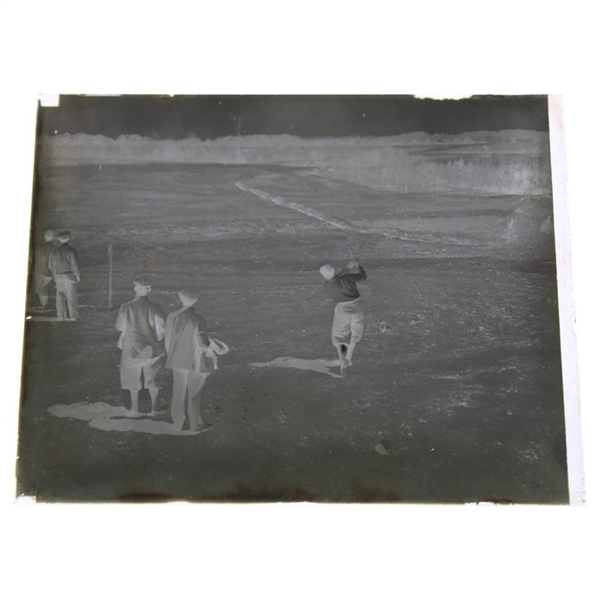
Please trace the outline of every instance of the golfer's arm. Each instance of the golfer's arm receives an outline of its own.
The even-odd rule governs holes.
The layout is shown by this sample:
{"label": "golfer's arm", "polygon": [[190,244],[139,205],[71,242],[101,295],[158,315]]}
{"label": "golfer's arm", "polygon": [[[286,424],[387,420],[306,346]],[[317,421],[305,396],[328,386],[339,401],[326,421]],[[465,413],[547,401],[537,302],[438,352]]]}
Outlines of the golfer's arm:
{"label": "golfer's arm", "polygon": [[120,309],[117,318],[115,326],[118,331],[124,331],[126,322],[124,314],[122,309]]}
{"label": "golfer's arm", "polygon": [[172,328],[172,324],[173,320],[170,314],[167,318],[165,328],[165,337],[164,335],[165,347],[168,353],[169,350]]}
{"label": "golfer's arm", "polygon": [[208,348],[210,345],[210,338],[206,332],[207,326],[206,322],[204,318],[196,314],[196,321],[195,321],[197,332],[197,338],[202,348]]}
{"label": "golfer's arm", "polygon": [[156,314],[154,318],[155,331],[158,341],[162,341],[165,336],[165,323],[164,319],[160,314]]}
{"label": "golfer's arm", "polygon": [[365,271],[362,266],[354,267],[350,267],[347,265],[340,271],[339,276],[346,276],[355,281],[362,281],[367,279],[367,275]]}
{"label": "golfer's arm", "polygon": [[79,263],[77,253],[74,251],[71,257],[71,268],[73,273],[77,279],[78,281],[80,278]]}
{"label": "golfer's arm", "polygon": [[358,270],[358,272],[352,273],[351,274],[354,281],[363,281],[367,279],[367,274],[363,267],[359,265]]}
{"label": "golfer's arm", "polygon": [[208,348],[210,345],[210,340],[206,332],[204,331],[198,331],[198,339],[200,343],[203,348]]}

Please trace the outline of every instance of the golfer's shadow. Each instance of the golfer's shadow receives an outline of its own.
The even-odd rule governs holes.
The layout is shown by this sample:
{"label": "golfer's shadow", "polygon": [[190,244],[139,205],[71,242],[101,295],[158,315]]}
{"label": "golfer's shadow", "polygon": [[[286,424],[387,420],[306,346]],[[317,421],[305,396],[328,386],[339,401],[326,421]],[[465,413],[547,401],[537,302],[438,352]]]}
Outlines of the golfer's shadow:
{"label": "golfer's shadow", "polygon": [[50,406],[47,410],[53,416],[87,421],[90,427],[101,430],[125,432],[129,431],[157,435],[181,436],[194,435],[201,432],[177,429],[170,420],[169,411],[163,411],[152,417],[147,414],[133,414],[123,406],[116,406],[103,402],[89,403],[85,402],[70,404],[58,404]]}
{"label": "golfer's shadow", "polygon": [[283,368],[293,368],[301,370],[308,370],[327,375],[334,378],[341,378],[339,371],[339,361],[328,359],[306,359],[291,357],[279,357],[268,362],[261,363],[259,362],[250,363],[250,366],[262,368],[276,367]]}

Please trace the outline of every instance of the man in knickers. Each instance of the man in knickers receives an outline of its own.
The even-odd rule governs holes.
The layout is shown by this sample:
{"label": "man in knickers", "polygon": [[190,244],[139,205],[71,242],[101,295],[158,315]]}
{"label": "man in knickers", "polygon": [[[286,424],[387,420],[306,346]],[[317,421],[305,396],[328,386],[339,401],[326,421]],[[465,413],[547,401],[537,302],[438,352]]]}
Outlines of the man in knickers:
{"label": "man in knickers", "polygon": [[364,328],[364,313],[362,301],[356,283],[367,279],[367,274],[357,260],[352,260],[338,272],[330,265],[325,265],[320,268],[320,272],[326,281],[324,288],[326,294],[336,302],[332,331],[332,341],[337,350],[340,363],[340,375],[345,376],[346,367],[352,365],[352,358],[356,344],[362,339]]}
{"label": "man in knickers", "polygon": [[163,387],[166,355],[164,340],[165,330],[164,312],[160,306],[148,298],[152,288],[148,280],[141,279],[134,282],[135,298],[120,307],[115,328],[122,333],[117,344],[122,351],[120,370],[121,388],[129,390],[131,399],[131,413],[139,414],[138,395],[141,388],[148,388],[151,400],[151,414],[158,413],[158,400],[159,390]]}

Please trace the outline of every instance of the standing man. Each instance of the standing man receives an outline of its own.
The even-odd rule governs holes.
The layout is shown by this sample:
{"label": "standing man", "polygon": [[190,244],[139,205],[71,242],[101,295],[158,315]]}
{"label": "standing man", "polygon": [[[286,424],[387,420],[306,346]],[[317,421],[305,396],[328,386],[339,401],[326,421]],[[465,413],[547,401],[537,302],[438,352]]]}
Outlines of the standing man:
{"label": "standing man", "polygon": [[367,279],[367,274],[357,260],[353,260],[337,272],[331,265],[325,265],[320,268],[320,272],[326,281],[324,288],[326,294],[336,302],[332,331],[332,341],[337,350],[340,363],[340,376],[345,376],[347,366],[352,365],[352,357],[356,345],[362,338],[364,330],[364,312],[361,298],[356,283]]}
{"label": "standing man", "polygon": [[79,261],[76,250],[69,243],[72,234],[68,231],[64,231],[56,235],[61,245],[50,252],[48,264],[56,285],[56,303],[57,317],[62,320],[66,320],[67,310],[67,306],[70,320],[78,320],[79,314],[77,292],[77,285],[80,281]]}
{"label": "standing man", "polygon": [[120,307],[115,328],[122,333],[116,346],[121,349],[120,376],[122,389],[127,389],[130,393],[132,414],[139,414],[138,396],[141,388],[148,388],[151,400],[151,414],[156,414],[158,410],[158,394],[164,383],[164,370],[165,354],[164,339],[165,327],[164,312],[160,306],[148,298],[152,288],[150,281],[141,279],[133,283],[135,298]]}
{"label": "standing man", "polygon": [[211,341],[206,332],[206,320],[193,310],[199,297],[190,291],[182,290],[178,295],[182,305],[180,309],[168,315],[166,327],[167,367],[173,369],[173,393],[171,411],[173,422],[177,429],[182,429],[187,416],[190,430],[199,431],[207,429],[201,415],[202,390],[209,375],[217,368],[215,352],[211,350]]}
{"label": "standing man", "polygon": [[48,229],[44,234],[43,240],[39,238],[36,243],[34,261],[34,290],[39,299],[38,311],[45,311],[47,307],[49,298],[48,291],[48,287],[53,278],[52,272],[49,268],[49,260],[50,254],[53,249],[54,232]]}

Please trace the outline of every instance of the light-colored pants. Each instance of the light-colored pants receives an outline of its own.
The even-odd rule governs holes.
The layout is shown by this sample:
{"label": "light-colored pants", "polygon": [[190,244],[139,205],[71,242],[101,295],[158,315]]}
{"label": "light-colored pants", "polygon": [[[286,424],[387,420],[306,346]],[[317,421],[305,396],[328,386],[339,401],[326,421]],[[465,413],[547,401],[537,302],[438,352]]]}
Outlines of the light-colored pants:
{"label": "light-colored pants", "polygon": [[48,294],[48,288],[53,279],[52,277],[44,275],[37,275],[36,273],[34,281],[34,288],[35,292],[38,296],[47,298]]}
{"label": "light-colored pants", "polygon": [[[157,357],[148,359],[122,358],[120,366],[120,379],[122,389],[137,391],[143,388],[162,388],[164,383],[164,373],[165,357],[162,355]],[[143,374],[143,386],[142,383],[142,372]]]}
{"label": "light-colored pants", "polygon": [[[200,392],[204,385],[208,376],[206,373],[201,373],[173,367],[173,394],[171,406],[171,414],[173,422],[176,428],[181,429],[185,421],[187,415],[189,417],[190,427],[194,428],[198,425],[200,417],[200,409],[201,397]],[[186,398],[187,400],[187,412],[186,409]]]}
{"label": "light-colored pants", "polygon": [[77,282],[72,279],[72,276],[58,274],[54,277],[56,285],[56,309],[58,318],[66,318],[67,314],[67,306],[68,308],[68,313],[71,318],[78,318],[79,314],[77,291]]}
{"label": "light-colored pants", "polygon": [[358,299],[351,301],[338,303],[335,308],[332,329],[332,344],[337,347],[342,344],[357,343],[362,339],[364,330],[364,311],[362,301],[359,297]]}

